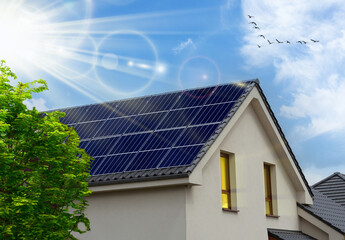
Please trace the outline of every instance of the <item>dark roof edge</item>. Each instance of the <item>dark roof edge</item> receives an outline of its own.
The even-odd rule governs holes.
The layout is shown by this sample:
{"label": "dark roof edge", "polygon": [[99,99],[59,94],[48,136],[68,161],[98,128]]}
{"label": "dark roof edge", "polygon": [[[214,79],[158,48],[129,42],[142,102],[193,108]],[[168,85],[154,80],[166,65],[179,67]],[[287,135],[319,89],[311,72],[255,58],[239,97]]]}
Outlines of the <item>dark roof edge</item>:
{"label": "dark roof edge", "polygon": [[314,196],[310,187],[304,175],[300,166],[286,138],[273,112],[259,84],[256,84],[257,88],[258,89],[261,96],[277,128],[287,148],[303,180],[311,196]]}
{"label": "dark roof edge", "polygon": [[345,232],[333,225],[319,216],[315,214],[304,206],[303,204],[297,203],[298,208],[299,207],[310,214],[311,215],[318,219],[324,223],[338,232],[342,234],[345,234]]}
{"label": "dark roof edge", "polygon": [[321,180],[313,185],[312,186],[313,188],[316,187],[321,184],[334,177],[334,176],[338,176],[345,181],[345,177],[343,176],[342,175],[340,172],[336,172],[331,175]]}
{"label": "dark roof edge", "polygon": [[215,134],[211,136],[204,146],[200,151],[196,158],[193,161],[188,169],[191,173],[197,165],[201,160],[208,150],[216,140],[230,120],[231,120],[233,116],[237,111],[249,94],[254,87],[254,86],[259,84],[259,80],[258,79],[254,79],[246,82],[250,82],[246,88],[244,92],[238,99],[236,103],[231,109],[227,116],[225,118],[222,123],[221,122],[215,131]]}
{"label": "dark roof edge", "polygon": [[137,178],[124,178],[114,179],[110,179],[111,177],[110,178],[109,176],[109,180],[103,181],[89,181],[88,183],[89,187],[96,186],[101,186],[114,184],[131,183],[149,181],[160,180],[175,179],[180,178],[184,178],[189,176],[189,173],[179,173],[181,174],[164,175],[160,175],[147,177]]}

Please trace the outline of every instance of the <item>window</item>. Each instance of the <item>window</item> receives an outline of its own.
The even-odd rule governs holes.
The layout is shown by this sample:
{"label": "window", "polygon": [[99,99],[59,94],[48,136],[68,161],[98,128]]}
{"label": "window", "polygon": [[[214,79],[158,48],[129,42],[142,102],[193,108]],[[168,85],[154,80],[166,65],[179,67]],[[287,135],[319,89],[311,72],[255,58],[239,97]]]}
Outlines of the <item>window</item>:
{"label": "window", "polygon": [[273,205],[271,179],[271,169],[270,165],[264,164],[264,173],[265,191],[265,199],[266,211],[266,215],[273,215]]}
{"label": "window", "polygon": [[236,207],[237,204],[236,199],[236,190],[235,185],[236,187],[235,167],[234,154],[228,153],[221,153],[220,156],[221,179],[221,183],[222,205],[222,209],[225,210],[229,210],[237,212]]}
{"label": "window", "polygon": [[222,153],[221,154],[220,158],[221,172],[221,178],[222,198],[222,208],[225,209],[231,209],[231,205],[230,188],[230,172],[229,155]]}

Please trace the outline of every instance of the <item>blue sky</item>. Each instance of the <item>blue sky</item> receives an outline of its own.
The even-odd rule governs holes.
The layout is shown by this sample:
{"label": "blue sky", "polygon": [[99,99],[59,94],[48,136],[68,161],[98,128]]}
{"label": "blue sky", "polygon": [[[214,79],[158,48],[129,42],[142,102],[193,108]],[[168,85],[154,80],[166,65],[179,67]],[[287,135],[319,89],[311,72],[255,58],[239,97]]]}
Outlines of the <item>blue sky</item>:
{"label": "blue sky", "polygon": [[[155,1],[133,0],[64,0],[53,1],[33,0],[28,1],[4,0],[0,4],[3,13],[0,17],[0,58],[5,60],[21,79],[26,81],[41,78],[47,80],[51,91],[36,96],[26,104],[42,110],[74,106],[176,90],[258,78],[266,96],[309,182],[314,183],[336,171],[345,172],[345,67],[345,7],[341,0],[304,1],[296,0],[243,0],[195,1],[165,0]],[[252,20],[261,29],[255,29]],[[306,40],[306,44],[296,42]],[[320,41],[315,44],[311,39]],[[274,43],[269,45],[267,39]],[[249,19],[248,14],[254,17]]]}

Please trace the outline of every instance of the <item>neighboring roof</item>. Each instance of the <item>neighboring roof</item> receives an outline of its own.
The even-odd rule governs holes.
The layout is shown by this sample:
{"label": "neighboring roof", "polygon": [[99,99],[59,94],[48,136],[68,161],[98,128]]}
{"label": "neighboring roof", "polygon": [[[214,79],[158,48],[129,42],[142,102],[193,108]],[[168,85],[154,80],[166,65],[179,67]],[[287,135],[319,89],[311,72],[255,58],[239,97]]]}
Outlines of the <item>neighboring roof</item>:
{"label": "neighboring roof", "polygon": [[337,172],[313,185],[312,188],[317,190],[333,200],[339,204],[345,207],[345,175],[341,173]]}
{"label": "neighboring roof", "polygon": [[312,205],[303,205],[298,203],[298,206],[304,210],[320,220],[342,234],[345,234],[345,208],[341,205],[325,195],[319,191],[313,188],[312,190],[314,194],[314,200]]}
{"label": "neighboring roof", "polygon": [[279,240],[316,240],[316,239],[303,233],[300,231],[283,230],[277,229],[268,229],[268,235],[275,238]]}
{"label": "neighboring roof", "polygon": [[311,195],[312,193],[299,165],[259,85],[259,81],[255,79],[249,81],[167,93],[136,98],[69,108],[58,110],[65,112],[66,116],[60,121],[75,128],[81,139],[80,147],[84,148],[94,159],[90,171],[92,176],[89,180],[89,185],[100,185],[149,180],[160,179],[186,177],[190,174],[254,87],[256,86],[300,174]]}

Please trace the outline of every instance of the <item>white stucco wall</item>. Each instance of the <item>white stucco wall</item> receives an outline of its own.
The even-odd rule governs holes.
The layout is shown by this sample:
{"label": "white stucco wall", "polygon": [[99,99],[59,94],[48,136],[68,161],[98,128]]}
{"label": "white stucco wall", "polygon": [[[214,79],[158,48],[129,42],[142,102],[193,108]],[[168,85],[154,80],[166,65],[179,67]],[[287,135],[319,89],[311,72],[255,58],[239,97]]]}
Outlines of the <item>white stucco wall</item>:
{"label": "white stucco wall", "polygon": [[[187,216],[187,239],[196,239],[200,240],[217,239],[268,239],[267,232],[267,228],[299,230],[299,225],[296,202],[297,201],[296,190],[292,182],[284,168],[279,157],[273,147],[271,142],[259,120],[252,106],[249,105],[229,132],[221,144],[214,152],[212,156],[203,167],[202,172],[202,185],[189,188],[186,192]],[[220,151],[230,152],[235,154],[237,193],[237,207],[239,211],[238,213],[222,211],[221,200],[220,162],[219,157]],[[265,210],[263,166],[264,162],[275,165],[276,173],[277,194],[278,212],[279,218],[266,217]]]}
{"label": "white stucco wall", "polygon": [[126,190],[98,193],[92,194],[88,199],[89,205],[87,214],[91,222],[91,231],[82,235],[78,235],[79,239],[92,240],[100,239],[105,240],[162,240],[181,240],[186,239],[185,190],[183,185],[178,187],[154,188],[148,189]]}

